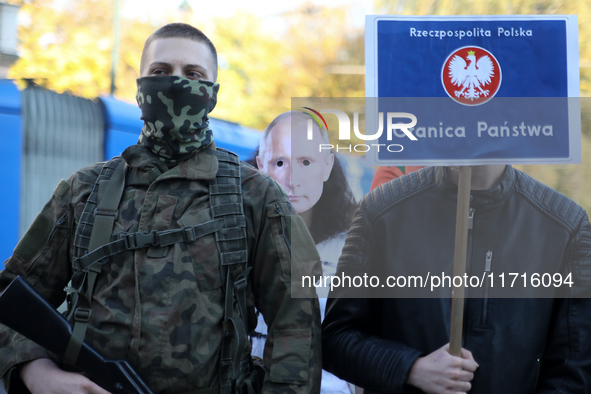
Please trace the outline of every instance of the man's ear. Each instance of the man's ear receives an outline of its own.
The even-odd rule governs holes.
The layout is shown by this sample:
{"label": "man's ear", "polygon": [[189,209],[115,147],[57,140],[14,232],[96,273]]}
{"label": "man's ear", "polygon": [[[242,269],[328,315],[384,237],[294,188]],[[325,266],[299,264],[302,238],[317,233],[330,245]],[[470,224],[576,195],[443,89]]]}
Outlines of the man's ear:
{"label": "man's ear", "polygon": [[329,179],[332,169],[334,165],[334,154],[332,153],[330,153],[326,160],[323,181],[325,182]]}
{"label": "man's ear", "polygon": [[257,168],[260,170],[262,170],[262,165],[261,160],[259,155],[256,156],[256,160]]}

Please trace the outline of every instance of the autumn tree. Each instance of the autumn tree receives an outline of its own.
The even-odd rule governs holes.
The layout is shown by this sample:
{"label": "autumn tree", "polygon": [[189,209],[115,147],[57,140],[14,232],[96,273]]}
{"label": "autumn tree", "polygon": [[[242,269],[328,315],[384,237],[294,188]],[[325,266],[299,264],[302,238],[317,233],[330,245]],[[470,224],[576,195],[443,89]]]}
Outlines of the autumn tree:
{"label": "autumn tree", "polygon": [[[219,81],[221,85],[218,103],[213,116],[262,129],[279,113],[290,109],[292,97],[364,96],[364,77],[358,70],[363,68],[363,27],[349,27],[344,8],[325,8],[307,4],[279,16],[285,26],[279,31],[267,28],[260,17],[241,11],[228,18],[215,18],[204,23],[201,13],[194,13],[186,3],[183,8],[167,13],[158,24],[135,20],[124,19],[121,24],[119,59],[117,66],[116,97],[130,102],[134,102],[141,50],[146,38],[163,23],[178,21],[186,22],[204,30],[216,45],[220,59]],[[21,18],[24,22],[19,30],[21,59],[11,68],[9,76],[16,79],[24,78],[34,80],[37,84],[59,92],[67,91],[76,95],[92,98],[109,93],[110,81],[111,52],[114,41],[112,33],[113,0],[31,0],[22,4]],[[348,74],[334,69],[340,65],[357,65],[357,74]],[[106,11],[98,13],[97,9]]]}
{"label": "autumn tree", "polygon": [[[20,58],[10,70],[9,77],[15,79],[29,79],[41,86],[60,92],[66,91],[79,96],[90,98],[108,94],[110,90],[111,51],[113,46],[112,9],[112,0],[94,0],[59,2],[52,0],[31,0],[21,4],[20,14],[23,22],[19,28]],[[135,96],[136,86],[135,81],[138,76],[141,49],[146,38],[156,28],[150,24],[135,20],[123,20],[121,27],[120,55],[116,75],[117,96],[130,100]]]}
{"label": "autumn tree", "polygon": [[348,27],[344,9],[323,8],[310,5],[305,5],[278,17],[284,22],[285,29],[279,32],[266,29],[261,18],[248,13],[239,13],[229,18],[220,18],[215,21],[215,27],[212,35],[220,57],[220,70],[218,79],[221,83],[219,103],[214,115],[219,117],[262,129],[279,113],[291,110],[291,97],[342,97],[364,96],[364,79],[362,74],[334,74],[335,65],[348,65],[353,64],[363,67],[363,29]]}

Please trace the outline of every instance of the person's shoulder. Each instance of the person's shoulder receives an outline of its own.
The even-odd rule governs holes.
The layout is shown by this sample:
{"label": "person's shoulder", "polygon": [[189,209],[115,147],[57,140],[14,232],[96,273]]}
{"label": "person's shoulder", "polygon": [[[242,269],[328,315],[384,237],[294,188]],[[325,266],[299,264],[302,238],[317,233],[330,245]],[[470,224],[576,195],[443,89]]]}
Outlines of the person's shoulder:
{"label": "person's shoulder", "polygon": [[94,182],[107,162],[103,161],[104,162],[98,162],[91,164],[76,171],[72,176],[78,179],[87,181],[91,179],[94,184]]}
{"label": "person's shoulder", "polygon": [[91,191],[100,173],[106,162],[96,162],[98,163],[91,164],[76,171],[66,180],[62,180],[56,189],[67,190],[69,193],[62,193],[64,197],[68,197],[69,200],[84,199]]}
{"label": "person's shoulder", "polygon": [[586,215],[586,211],[579,205],[567,196],[535,179],[523,172],[517,169],[513,169],[516,178],[515,185],[515,193],[526,201],[537,210],[571,230],[575,229]]}
{"label": "person's shoulder", "polygon": [[240,167],[242,186],[244,190],[246,187],[252,190],[259,189],[263,184],[269,183],[270,177],[246,162],[240,160]]}
{"label": "person's shoulder", "polygon": [[369,192],[360,202],[360,206],[370,215],[379,215],[385,210],[389,209],[406,201],[435,187],[435,167],[426,167],[392,180],[381,185]]}
{"label": "person's shoulder", "polygon": [[268,175],[264,173],[247,163],[240,161],[242,189],[245,198],[259,196],[257,200],[261,198],[268,202],[273,201],[290,201],[283,187]]}

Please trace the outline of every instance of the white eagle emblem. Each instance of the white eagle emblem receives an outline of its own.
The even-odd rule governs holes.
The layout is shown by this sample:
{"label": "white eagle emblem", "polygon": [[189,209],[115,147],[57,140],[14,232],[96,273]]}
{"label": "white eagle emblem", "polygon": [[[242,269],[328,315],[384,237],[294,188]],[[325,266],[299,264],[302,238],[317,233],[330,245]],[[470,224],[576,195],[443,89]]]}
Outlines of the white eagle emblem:
{"label": "white eagle emblem", "polygon": [[491,91],[482,89],[491,82],[491,78],[494,76],[495,70],[492,60],[487,54],[476,60],[475,51],[469,51],[466,57],[468,64],[462,57],[455,55],[451,60],[448,67],[449,71],[449,76],[453,85],[461,87],[461,90],[454,90],[455,97],[461,97],[472,101],[481,97],[481,96],[488,97]]}

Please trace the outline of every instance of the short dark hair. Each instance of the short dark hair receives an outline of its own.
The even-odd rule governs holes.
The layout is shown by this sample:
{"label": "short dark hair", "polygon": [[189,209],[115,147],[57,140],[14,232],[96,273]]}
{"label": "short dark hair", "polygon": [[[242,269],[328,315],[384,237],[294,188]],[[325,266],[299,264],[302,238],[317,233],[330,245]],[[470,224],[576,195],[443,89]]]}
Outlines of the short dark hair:
{"label": "short dark hair", "polygon": [[198,29],[188,24],[182,23],[170,23],[160,28],[148,37],[144,45],[142,52],[140,66],[140,73],[146,66],[146,55],[147,49],[154,40],[166,38],[185,38],[204,43],[210,50],[214,63],[214,80],[217,79],[218,60],[216,48],[206,35]]}

